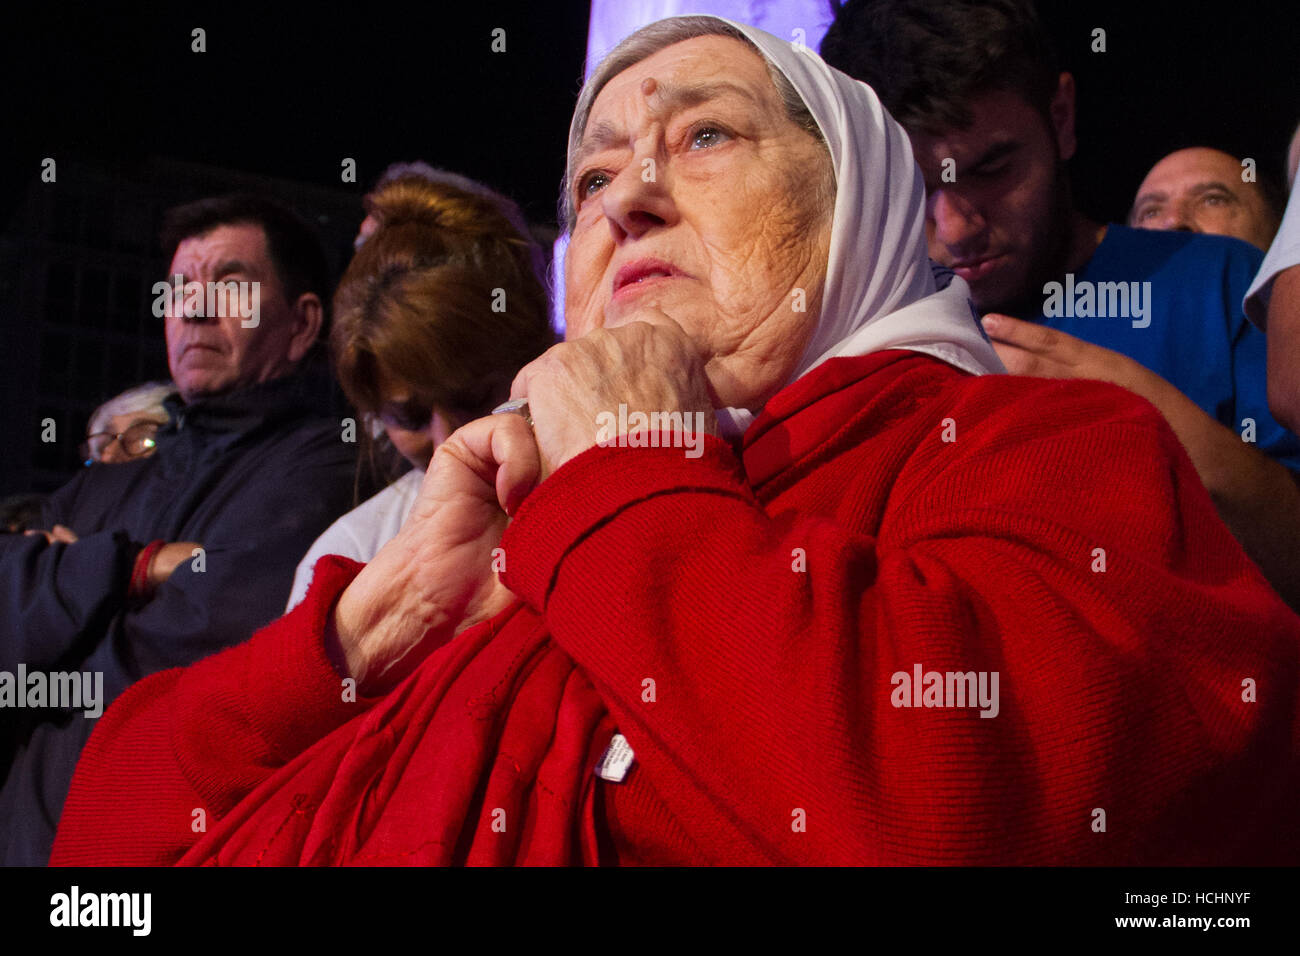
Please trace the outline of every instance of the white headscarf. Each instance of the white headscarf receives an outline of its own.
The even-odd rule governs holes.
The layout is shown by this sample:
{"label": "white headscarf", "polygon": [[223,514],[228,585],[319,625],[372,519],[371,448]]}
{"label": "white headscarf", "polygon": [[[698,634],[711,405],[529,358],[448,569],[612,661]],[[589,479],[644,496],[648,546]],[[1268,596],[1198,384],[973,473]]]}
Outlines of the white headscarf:
{"label": "white headscarf", "polygon": [[[828,266],[819,322],[790,380],[794,381],[831,357],[863,355],[886,349],[905,349],[925,353],[973,374],[1005,373],[1005,369],[976,318],[965,281],[955,276],[945,288],[938,288],[929,261],[924,230],[925,188],[904,129],[888,114],[871,88],[828,66],[811,48],[793,45],[755,27],[723,20],[743,33],[794,86],[820,128],[830,152],[837,183]],[[724,434],[739,435],[755,418],[752,410],[730,408],[717,411]]]}

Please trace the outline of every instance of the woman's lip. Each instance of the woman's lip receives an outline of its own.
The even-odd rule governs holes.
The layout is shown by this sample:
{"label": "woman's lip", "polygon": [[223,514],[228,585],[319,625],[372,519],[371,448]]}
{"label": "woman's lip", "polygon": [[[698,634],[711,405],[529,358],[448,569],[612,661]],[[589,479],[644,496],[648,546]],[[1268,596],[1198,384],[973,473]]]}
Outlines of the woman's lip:
{"label": "woman's lip", "polygon": [[954,272],[965,281],[970,282],[984,277],[1002,262],[1004,255],[996,255],[977,260],[970,264],[952,267]]}
{"label": "woman's lip", "polygon": [[684,273],[670,262],[648,257],[627,264],[620,268],[614,276],[613,285],[613,293],[616,297],[627,288],[646,284],[660,278],[678,278],[685,277]]}
{"label": "woman's lip", "polygon": [[683,278],[682,274],[670,274],[668,275],[653,275],[629,282],[617,287],[611,298],[615,301],[620,301],[634,296],[665,281]]}

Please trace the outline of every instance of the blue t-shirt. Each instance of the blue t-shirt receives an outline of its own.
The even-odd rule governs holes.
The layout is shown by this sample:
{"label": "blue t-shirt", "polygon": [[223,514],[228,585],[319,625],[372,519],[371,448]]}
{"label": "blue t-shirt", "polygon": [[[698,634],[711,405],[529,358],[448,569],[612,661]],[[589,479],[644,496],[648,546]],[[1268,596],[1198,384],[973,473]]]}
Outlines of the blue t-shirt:
{"label": "blue t-shirt", "polygon": [[1184,232],[1138,230],[1111,223],[1100,246],[1080,272],[1044,289],[1044,309],[1038,314],[1021,316],[1130,357],[1165,378],[1209,415],[1239,435],[1250,435],[1248,420],[1253,420],[1255,444],[1264,452],[1293,471],[1300,471],[1300,439],[1275,421],[1266,403],[1266,337],[1245,318],[1241,302],[1264,256],[1256,247],[1237,239]]}

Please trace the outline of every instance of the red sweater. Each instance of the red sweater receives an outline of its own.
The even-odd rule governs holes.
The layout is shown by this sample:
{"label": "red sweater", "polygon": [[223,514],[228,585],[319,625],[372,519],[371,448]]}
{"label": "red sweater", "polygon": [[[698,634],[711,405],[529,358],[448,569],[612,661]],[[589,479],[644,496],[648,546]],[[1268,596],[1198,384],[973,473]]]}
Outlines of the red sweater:
{"label": "red sweater", "polygon": [[[505,535],[506,583],[523,601],[448,643],[384,699],[349,702],[322,649],[324,618],[359,566],[338,557],[321,560],[307,600],[242,646],[139,682],[103,716],[77,770],[53,852],[56,864],[527,863],[1241,863],[1300,859],[1296,819],[1300,626],[1225,529],[1173,433],[1145,400],[1098,383],[967,375],[912,352],[832,360],[779,394],[745,436],[742,457],[712,438],[699,459],[668,448],[593,448],[567,463],[529,497]],[[902,685],[916,671],[997,673],[997,709]],[[617,729],[637,758],[623,783],[600,781],[592,771]]]}

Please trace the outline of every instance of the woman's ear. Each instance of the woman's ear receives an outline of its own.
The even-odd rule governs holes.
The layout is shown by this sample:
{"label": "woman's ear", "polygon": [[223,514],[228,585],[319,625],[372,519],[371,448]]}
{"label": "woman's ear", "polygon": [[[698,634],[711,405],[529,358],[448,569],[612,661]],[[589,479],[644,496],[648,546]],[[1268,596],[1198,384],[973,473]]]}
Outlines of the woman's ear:
{"label": "woman's ear", "polygon": [[307,292],[300,295],[293,306],[294,328],[289,347],[289,359],[295,363],[304,357],[319,337],[323,323],[323,306],[319,296],[311,292]]}

